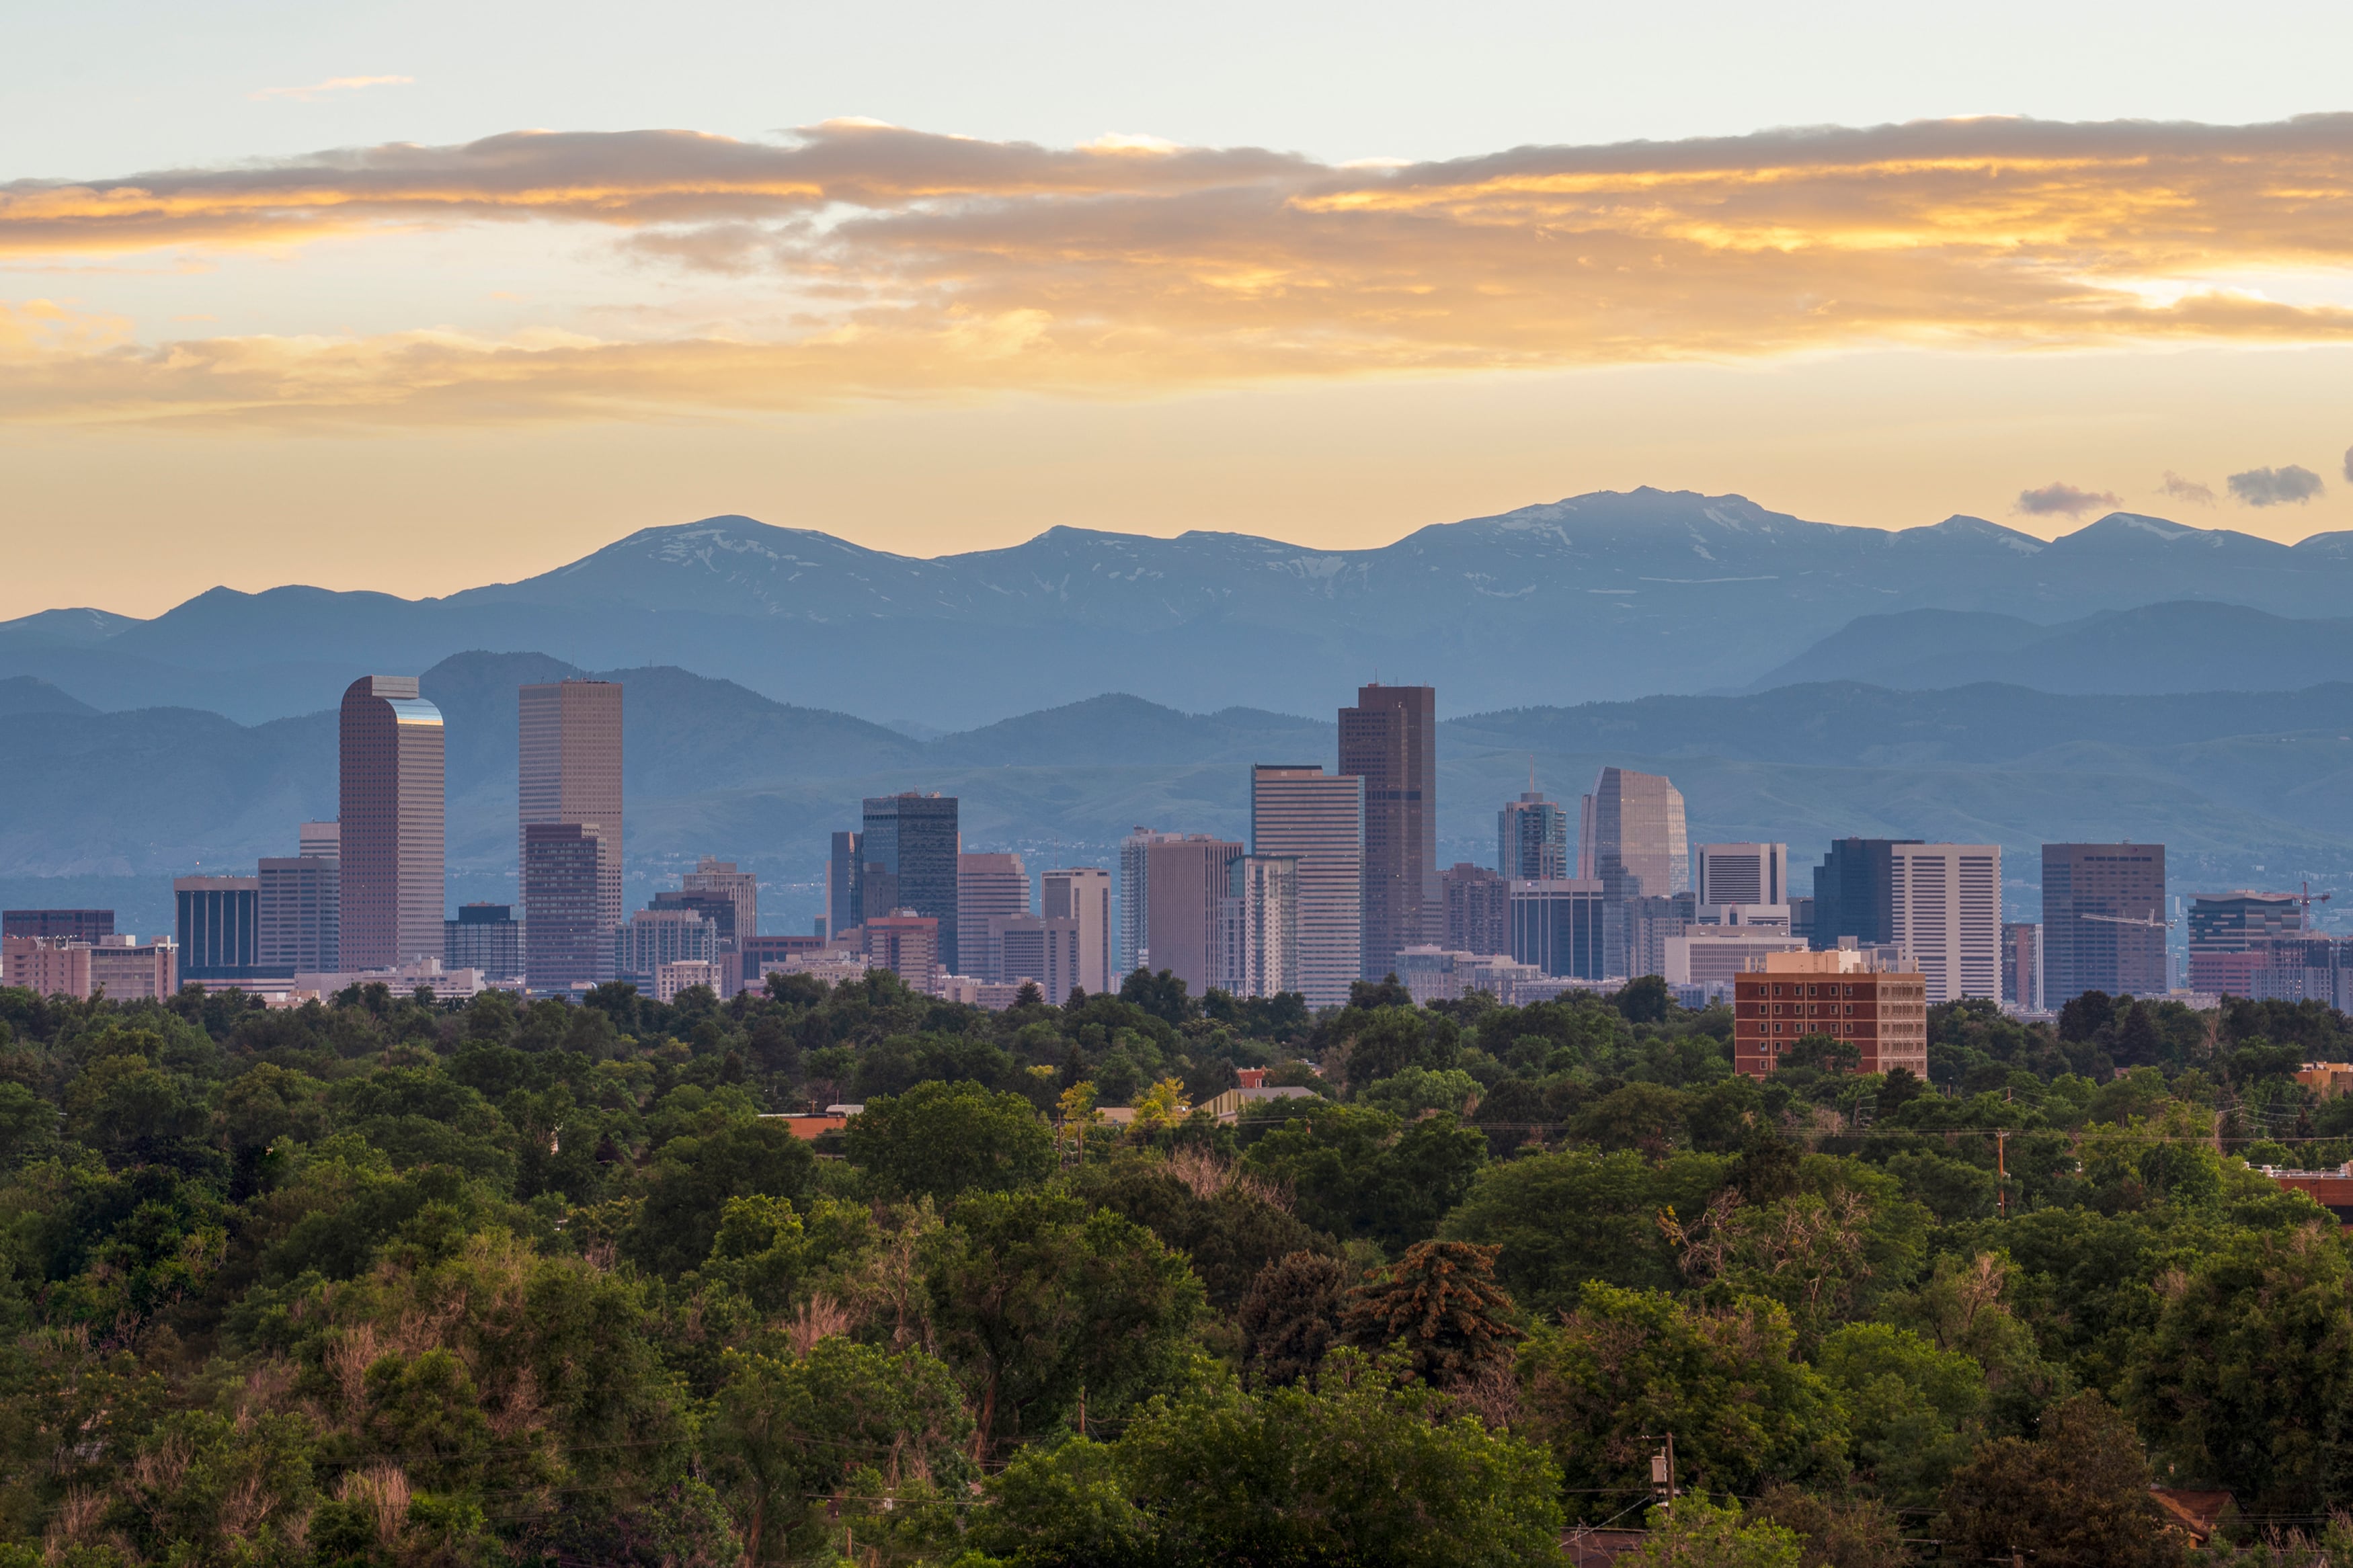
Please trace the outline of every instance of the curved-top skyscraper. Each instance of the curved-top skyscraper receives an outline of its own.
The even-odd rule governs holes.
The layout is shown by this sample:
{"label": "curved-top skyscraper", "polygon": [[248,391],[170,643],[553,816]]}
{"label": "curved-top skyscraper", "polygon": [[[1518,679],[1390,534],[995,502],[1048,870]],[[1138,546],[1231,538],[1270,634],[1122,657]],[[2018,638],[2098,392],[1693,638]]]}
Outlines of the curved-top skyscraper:
{"label": "curved-top skyscraper", "polygon": [[1582,809],[1579,876],[1599,879],[1609,900],[1668,896],[1691,890],[1688,838],[1683,798],[1667,778],[1611,766],[1600,769],[1593,793],[1585,797]]}
{"label": "curved-top skyscraper", "polygon": [[416,677],[369,676],[354,681],[343,694],[340,721],[341,957],[345,971],[387,968],[442,953],[445,910],[444,730],[438,709],[421,697]]}

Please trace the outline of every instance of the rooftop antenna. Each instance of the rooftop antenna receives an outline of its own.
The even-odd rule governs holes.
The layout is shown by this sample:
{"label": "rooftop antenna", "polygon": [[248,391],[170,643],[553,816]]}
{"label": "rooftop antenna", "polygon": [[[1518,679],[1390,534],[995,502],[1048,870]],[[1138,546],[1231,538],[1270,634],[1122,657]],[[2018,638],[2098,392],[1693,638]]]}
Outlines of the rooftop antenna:
{"label": "rooftop antenna", "polygon": [[1535,753],[1531,752],[1529,756],[1529,788],[1528,792],[1531,796],[1535,795],[1536,792],[1535,774]]}

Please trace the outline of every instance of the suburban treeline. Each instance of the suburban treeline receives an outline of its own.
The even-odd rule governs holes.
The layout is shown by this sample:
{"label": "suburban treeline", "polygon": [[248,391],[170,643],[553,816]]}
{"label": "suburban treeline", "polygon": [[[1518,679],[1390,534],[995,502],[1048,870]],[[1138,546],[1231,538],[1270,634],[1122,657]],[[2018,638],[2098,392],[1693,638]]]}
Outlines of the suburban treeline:
{"label": "suburban treeline", "polygon": [[[2229,1489],[2237,1504],[2214,1558],[2298,1563],[2353,1547],[2353,1294],[2336,1222],[2250,1165],[2333,1166],[2353,1156],[2353,1099],[2316,1100],[2293,1076],[2303,1060],[2347,1055],[2348,1020],[2323,1007],[2079,1000],[2050,1028],[1969,1003],[1934,1010],[1929,1081],[1862,1075],[1823,1037],[1762,1084],[1731,1073],[1727,1013],[1683,1011],[1656,982],[1513,1010],[1475,1000],[1419,1008],[1396,984],[1360,985],[1345,1010],[1190,995],[1167,975],[995,1015],[921,997],[881,973],[830,990],[801,976],[723,1005],[703,991],[662,1006],[613,985],[579,1005],[487,994],[454,1010],[372,987],[290,1012],[191,990],[167,1005],[0,999],[0,1565],[567,1563],[1485,1564],[1556,1562],[1573,1526],[1651,1527],[1645,1561],[1855,1568],[1936,1557],[2156,1565],[2185,1557],[2149,1488]],[[1198,1110],[1248,1067],[1304,1091],[1221,1124]],[[843,1100],[865,1112],[812,1141],[773,1117]],[[1672,1433],[1680,1502],[1655,1510],[1651,1463]]]}

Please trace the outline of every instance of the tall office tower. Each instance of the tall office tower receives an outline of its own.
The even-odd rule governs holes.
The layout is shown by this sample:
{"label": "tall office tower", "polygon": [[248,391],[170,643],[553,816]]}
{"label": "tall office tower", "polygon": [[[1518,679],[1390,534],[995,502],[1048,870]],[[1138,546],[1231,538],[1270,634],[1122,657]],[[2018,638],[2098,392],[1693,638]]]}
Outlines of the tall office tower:
{"label": "tall office tower", "polygon": [[1224,926],[1223,973],[1218,984],[1234,996],[1249,998],[1271,997],[1299,990],[1297,940],[1298,921],[1297,861],[1288,857],[1242,856],[1230,862],[1227,895],[1222,903]]}
{"label": "tall office tower", "polygon": [[2194,991],[2251,997],[2253,972],[2268,963],[2268,949],[2280,941],[2300,939],[2306,927],[2306,907],[2297,895],[2239,890],[2223,894],[2193,896],[2186,920],[2189,983]]}
{"label": "tall office tower", "polygon": [[830,941],[860,923],[863,918],[863,869],[860,832],[837,830],[831,834],[827,893],[826,935]]}
{"label": "tall office tower", "polygon": [[1444,930],[1444,904],[1437,858],[1436,731],[1434,687],[1372,685],[1361,686],[1356,705],[1338,710],[1338,773],[1363,778],[1365,812],[1362,977],[1377,981],[1395,968],[1397,955],[1406,948],[1434,942]]}
{"label": "tall office tower", "polygon": [[1590,828],[1586,837],[1592,847],[1592,875],[1602,882],[1609,898],[1661,897],[1691,890],[1688,843],[1683,798],[1667,778],[1607,766],[1600,770],[1591,798]]}
{"label": "tall office tower", "polygon": [[340,860],[333,824],[301,824],[297,856],[262,858],[259,863],[258,959],[263,969],[295,973],[334,973],[341,969],[340,915]]}
{"label": "tall office tower", "polygon": [[2085,991],[2160,997],[2169,990],[2166,934],[2166,865],[2164,846],[2142,844],[2045,844],[2042,850],[2043,1005],[2053,1011]]}
{"label": "tall office tower", "polygon": [[1495,870],[1503,879],[1559,879],[1568,877],[1567,814],[1559,805],[1532,791],[1505,805],[1498,812],[1498,857]]}
{"label": "tall office tower", "polygon": [[260,883],[257,878],[196,876],[174,879],[180,977],[185,980],[250,980],[258,977]]}
{"label": "tall office tower", "polygon": [[866,798],[860,853],[865,868],[864,912],[869,918],[902,908],[938,921],[937,960],[946,973],[960,973],[957,918],[959,836],[957,798],[907,791],[895,795]]}
{"label": "tall office tower", "polygon": [[1165,836],[1148,847],[1146,941],[1153,970],[1167,972],[1185,981],[1191,994],[1198,996],[1223,982],[1223,901],[1229,888],[1229,865],[1247,852],[1243,845],[1206,835]]}
{"label": "tall office tower", "polygon": [[[1069,918],[1078,922],[1078,945],[1075,984],[1092,994],[1113,990],[1113,958],[1115,947],[1111,871],[1103,867],[1050,868],[1041,877],[1042,913],[1049,919]],[[1060,1005],[1066,997],[1052,996],[1048,999]]]}
{"label": "tall office tower", "polygon": [[1298,863],[1299,988],[1310,1008],[1345,1005],[1351,985],[1363,973],[1364,780],[1360,775],[1329,774],[1311,764],[1255,764],[1251,775],[1251,853],[1261,856],[1293,858]]}
{"label": "tall office tower", "polygon": [[1598,879],[1597,860],[1597,798],[1592,793],[1579,796],[1579,821],[1574,879],[1584,880]]}
{"label": "tall office tower", "polygon": [[354,681],[343,697],[340,718],[340,930],[345,972],[392,968],[422,958],[438,958],[443,949],[445,835],[443,722],[438,708],[419,696],[417,678],[370,676]]}
{"label": "tall office tower", "polygon": [[1814,950],[1838,949],[1841,938],[1853,937],[1862,947],[1894,941],[1894,911],[1889,901],[1892,884],[1892,856],[1896,846],[1920,844],[1917,839],[1892,840],[1852,838],[1835,839],[1813,877],[1813,913],[1809,937]]}
{"label": "tall office tower", "polygon": [[733,930],[739,952],[744,942],[759,934],[757,874],[739,869],[736,863],[706,856],[700,858],[696,869],[682,876],[681,886],[686,892],[716,892],[730,898],[734,909]]}
{"label": "tall office tower", "polygon": [[2001,1001],[2026,1012],[2043,1011],[2043,955],[2041,925],[2028,922],[2005,922],[2001,928]]}
{"label": "tall office tower", "polygon": [[1148,955],[1149,847],[1155,842],[1181,839],[1182,835],[1155,831],[1138,826],[1119,842],[1119,881],[1115,890],[1119,917],[1118,976],[1120,980],[1145,963]]}
{"label": "tall office tower", "polygon": [[1557,880],[1558,876],[1544,879],[1509,879],[1483,867],[1459,861],[1441,875],[1441,886],[1446,907],[1445,946],[1451,950],[1480,955],[1497,955],[1509,952],[1509,880]]}
{"label": "tall office tower", "polygon": [[1997,845],[1898,844],[1892,847],[1890,859],[1891,937],[1924,977],[1930,1005],[1972,998],[2000,999],[2000,857]]}
{"label": "tall office tower", "polygon": [[[518,864],[520,878],[529,826],[536,823],[586,826],[607,841],[597,873],[597,942],[606,946],[623,918],[623,686],[613,682],[571,679],[519,688]],[[539,918],[526,886],[522,897],[522,916],[527,933]],[[563,916],[568,933],[572,914]]]}
{"label": "tall office tower", "polygon": [[52,938],[93,944],[114,934],[115,912],[111,910],[84,909],[0,910],[0,937]]}
{"label": "tall office tower", "polygon": [[341,852],[340,823],[332,821],[312,821],[299,824],[297,855],[301,857],[339,860]]}
{"label": "tall office tower", "polygon": [[1731,843],[1699,845],[1693,856],[1696,864],[1696,903],[1703,905],[1735,906],[1783,905],[1788,902],[1787,845],[1780,843]]}
{"label": "tall office tower", "polygon": [[1606,892],[1599,879],[1513,880],[1509,882],[1511,956],[1517,963],[1533,965],[1547,975],[1600,981],[1608,977],[1605,960]]}
{"label": "tall office tower", "polygon": [[522,975],[529,993],[558,995],[615,978],[614,933],[620,922],[607,923],[607,895],[614,847],[597,822],[534,821],[524,825],[521,868],[523,916]]}
{"label": "tall office tower", "polygon": [[957,863],[957,930],[965,937],[961,955],[968,973],[985,980],[1000,981],[1007,977],[993,972],[995,959],[986,940],[991,917],[1029,915],[1031,909],[1029,877],[1018,853],[960,853]]}
{"label": "tall office tower", "polygon": [[[511,905],[473,901],[459,907],[457,917],[445,922],[444,970],[478,970],[487,986],[506,987],[524,979],[525,964],[521,922],[513,919]],[[612,953],[608,943],[602,960],[609,975]]]}

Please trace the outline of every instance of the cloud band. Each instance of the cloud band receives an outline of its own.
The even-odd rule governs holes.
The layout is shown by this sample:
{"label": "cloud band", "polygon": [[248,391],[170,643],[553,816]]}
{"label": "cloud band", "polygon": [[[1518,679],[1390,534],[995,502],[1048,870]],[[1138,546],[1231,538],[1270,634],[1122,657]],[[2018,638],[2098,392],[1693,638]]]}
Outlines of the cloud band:
{"label": "cloud band", "polygon": [[2182,342],[2353,342],[2353,308],[2274,300],[2215,281],[2270,268],[2335,273],[2353,268],[2353,114],[2255,126],[1966,121],[1620,146],[1529,148],[1451,163],[1345,168],[1265,150],[1171,148],[1137,138],[1060,150],[837,121],[774,145],[686,132],[514,133],[458,147],[379,146],[254,167],[0,184],[0,256],[29,260],[148,250],[202,252],[424,225],[561,223],[606,229],[638,261],[732,277],[799,301],[788,325],[722,338],[610,342],[569,332],[487,342],[443,332],[355,340],[249,338],[15,351],[0,416],[406,418],[462,403],[472,416],[572,417],[589,408],[787,407],[830,398],[1018,388],[1082,391],[1760,355],[1894,343],[1992,349]]}

